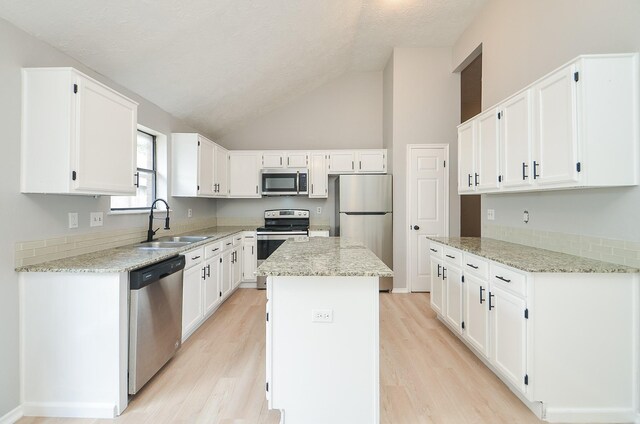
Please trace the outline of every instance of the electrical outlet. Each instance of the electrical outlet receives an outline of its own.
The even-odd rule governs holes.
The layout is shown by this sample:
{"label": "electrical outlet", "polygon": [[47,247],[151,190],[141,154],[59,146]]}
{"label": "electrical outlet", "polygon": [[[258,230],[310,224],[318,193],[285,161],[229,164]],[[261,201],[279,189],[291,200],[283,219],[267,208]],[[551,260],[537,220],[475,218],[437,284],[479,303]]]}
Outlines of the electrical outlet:
{"label": "electrical outlet", "polygon": [[316,212],[319,216],[322,212],[322,207],[318,206],[316,210]]}
{"label": "electrical outlet", "polygon": [[187,212],[187,217],[190,218],[192,217],[192,210],[190,207]]}
{"label": "electrical outlet", "polygon": [[523,213],[523,221],[524,223],[528,223],[530,218],[529,213],[526,209]]}
{"label": "electrical outlet", "polygon": [[313,309],[312,312],[312,322],[322,322],[329,323],[333,321],[333,313],[332,309]]}
{"label": "electrical outlet", "polygon": [[487,219],[491,221],[495,220],[495,210],[493,209],[487,209]]}
{"label": "electrical outlet", "polygon": [[103,212],[91,212],[90,215],[90,227],[95,227],[104,225],[103,224],[103,216],[104,216]]}
{"label": "electrical outlet", "polygon": [[68,213],[68,226],[70,229],[77,228],[78,228],[78,213]]}

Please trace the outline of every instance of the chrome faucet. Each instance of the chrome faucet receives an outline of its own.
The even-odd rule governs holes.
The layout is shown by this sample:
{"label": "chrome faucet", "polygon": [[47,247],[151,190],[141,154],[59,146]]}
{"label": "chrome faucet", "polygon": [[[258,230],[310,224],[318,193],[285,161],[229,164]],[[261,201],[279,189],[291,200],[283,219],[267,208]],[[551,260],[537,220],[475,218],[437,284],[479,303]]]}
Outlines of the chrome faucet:
{"label": "chrome faucet", "polygon": [[162,201],[166,206],[166,210],[165,225],[164,230],[170,230],[169,223],[170,223],[169,212],[170,207],[166,201],[160,198],[158,198],[152,203],[150,208],[149,225],[146,242],[152,242],[155,234],[159,229],[153,230],[153,224],[154,216],[153,211],[155,206],[157,202]]}

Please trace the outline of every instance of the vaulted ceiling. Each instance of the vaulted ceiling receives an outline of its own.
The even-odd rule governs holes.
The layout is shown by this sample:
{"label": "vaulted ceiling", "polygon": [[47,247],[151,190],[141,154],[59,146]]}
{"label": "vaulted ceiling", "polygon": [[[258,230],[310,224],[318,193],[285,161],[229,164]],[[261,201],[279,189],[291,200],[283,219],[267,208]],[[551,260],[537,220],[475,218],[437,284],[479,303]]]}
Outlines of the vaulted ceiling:
{"label": "vaulted ceiling", "polygon": [[221,135],[251,119],[321,85],[345,72],[382,70],[394,46],[451,46],[486,0],[106,0],[1,0],[0,16],[144,97],[209,135]]}

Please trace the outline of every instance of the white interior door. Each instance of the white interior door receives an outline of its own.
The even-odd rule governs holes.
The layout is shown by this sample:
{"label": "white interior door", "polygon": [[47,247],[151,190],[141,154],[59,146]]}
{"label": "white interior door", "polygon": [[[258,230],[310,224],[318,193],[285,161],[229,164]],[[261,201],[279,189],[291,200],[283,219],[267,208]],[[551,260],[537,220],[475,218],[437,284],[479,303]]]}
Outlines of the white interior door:
{"label": "white interior door", "polygon": [[448,161],[448,147],[429,147],[423,146],[410,147],[408,157],[408,168],[409,173],[408,192],[409,226],[408,230],[409,251],[407,256],[409,260],[408,269],[408,288],[413,292],[431,291],[431,286],[429,244],[426,236],[448,236],[448,176],[445,161]]}

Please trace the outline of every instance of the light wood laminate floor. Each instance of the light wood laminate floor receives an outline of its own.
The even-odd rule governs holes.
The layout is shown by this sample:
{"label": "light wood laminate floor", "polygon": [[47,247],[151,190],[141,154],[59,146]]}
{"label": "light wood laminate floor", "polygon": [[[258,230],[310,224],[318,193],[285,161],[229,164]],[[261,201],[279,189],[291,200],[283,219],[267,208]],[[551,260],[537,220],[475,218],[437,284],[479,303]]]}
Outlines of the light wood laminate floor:
{"label": "light wood laminate floor", "polygon": [[[19,424],[161,423],[195,423],[274,424],[279,422],[279,413],[268,410],[264,395],[265,355],[265,292],[252,289],[240,289],[187,341],[174,359],[140,392],[121,416],[114,420],[37,418],[27,417],[20,420]],[[436,319],[430,307],[428,294],[384,294],[380,294],[380,338],[381,422],[390,424],[453,423],[541,423],[491,371]]]}

